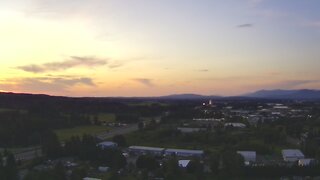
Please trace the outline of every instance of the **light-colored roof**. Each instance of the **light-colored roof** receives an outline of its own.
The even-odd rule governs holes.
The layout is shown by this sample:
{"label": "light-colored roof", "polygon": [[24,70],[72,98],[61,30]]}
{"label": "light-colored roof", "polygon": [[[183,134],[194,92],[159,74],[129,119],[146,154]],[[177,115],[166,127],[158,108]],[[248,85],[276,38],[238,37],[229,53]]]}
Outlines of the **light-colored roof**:
{"label": "light-colored roof", "polygon": [[139,150],[154,151],[162,151],[165,149],[163,148],[158,147],[154,147],[140,146],[130,146],[129,149],[134,150]]}
{"label": "light-colored roof", "polygon": [[100,171],[105,172],[109,170],[111,168],[104,166],[99,166],[98,169]]}
{"label": "light-colored roof", "polygon": [[278,105],[277,105],[272,108],[276,109],[288,109],[288,106]]}
{"label": "light-colored roof", "polygon": [[179,166],[184,168],[187,167],[190,161],[191,160],[179,160],[178,162]]}
{"label": "light-colored roof", "polygon": [[87,177],[83,178],[83,180],[100,180],[102,179],[94,178]]}
{"label": "light-colored roof", "polygon": [[245,157],[252,157],[253,158],[254,157],[255,159],[256,155],[256,152],[254,151],[237,151],[238,154],[240,154]]}
{"label": "light-colored roof", "polygon": [[97,145],[104,146],[111,146],[118,145],[114,142],[110,141],[105,141],[100,143]]}
{"label": "light-colored roof", "polygon": [[180,149],[166,149],[165,152],[168,153],[182,153],[197,154],[202,154],[205,152],[202,150],[194,150]]}
{"label": "light-colored roof", "polygon": [[308,165],[313,161],[315,160],[313,159],[310,158],[306,159],[299,159],[298,164],[301,165]]}
{"label": "light-colored roof", "polygon": [[304,154],[298,149],[285,149],[283,150],[282,151],[282,155],[285,157],[304,157]]}
{"label": "light-colored roof", "polygon": [[178,127],[177,129],[182,132],[188,132],[186,133],[197,132],[203,130],[207,130],[204,128],[196,128],[182,127]]}
{"label": "light-colored roof", "polygon": [[242,123],[225,123],[225,126],[229,126],[238,127],[246,127],[246,125]]}

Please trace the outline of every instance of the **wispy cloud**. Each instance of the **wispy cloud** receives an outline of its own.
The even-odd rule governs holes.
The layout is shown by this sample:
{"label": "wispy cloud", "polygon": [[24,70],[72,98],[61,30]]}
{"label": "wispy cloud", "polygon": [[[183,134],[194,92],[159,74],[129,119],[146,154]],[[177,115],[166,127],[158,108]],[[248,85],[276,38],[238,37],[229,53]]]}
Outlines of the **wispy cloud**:
{"label": "wispy cloud", "polygon": [[38,77],[36,78],[21,78],[13,79],[15,78],[5,80],[5,81],[0,82],[0,88],[3,89],[10,91],[17,91],[32,92],[36,92],[61,93],[68,92],[68,89],[74,86],[79,85],[83,85],[87,86],[92,87],[96,86],[93,80],[93,79],[86,77],[82,77],[78,78],[74,77],[64,77],[66,78],[58,77]]}
{"label": "wispy cloud", "polygon": [[[55,0],[30,0],[29,3],[22,4],[28,8],[24,9],[24,10],[27,15],[34,15],[48,17],[69,17],[74,15],[72,14],[78,14],[82,12],[84,8],[83,7],[89,6],[91,2],[92,1],[80,0],[75,1]],[[101,3],[98,4],[96,0],[91,0],[96,3],[94,4],[101,5]],[[70,11],[70,8],[74,9],[72,10],[74,11]]]}
{"label": "wispy cloud", "polygon": [[[47,63],[39,65],[33,64],[22,66],[18,66],[17,68],[22,70],[25,71],[35,73],[41,73],[53,71],[59,71],[68,69],[80,66],[84,67],[88,67],[90,68],[98,66],[102,66],[107,64],[109,59],[107,58],[100,58],[88,56],[82,56],[84,57],[76,56],[70,56],[67,60],[59,62],[55,62]],[[110,64],[110,68],[113,68],[121,66],[119,65],[115,66],[111,62]]]}
{"label": "wispy cloud", "polygon": [[308,21],[303,23],[303,26],[307,27],[320,28],[320,20],[315,20],[313,21]]}
{"label": "wispy cloud", "polygon": [[319,80],[286,80],[288,81],[283,81],[275,83],[273,88],[277,88],[290,89],[302,86],[308,84],[312,83],[316,83],[320,82]]}
{"label": "wispy cloud", "polygon": [[287,12],[274,10],[272,9],[262,9],[264,10],[259,10],[256,14],[262,17],[272,19],[285,18],[289,18],[293,15]]}
{"label": "wispy cloud", "polygon": [[209,72],[209,69],[199,69],[196,71],[201,72]]}
{"label": "wispy cloud", "polygon": [[117,68],[123,66],[123,63],[119,61],[113,61],[115,62],[108,63],[108,67],[111,68]]}
{"label": "wispy cloud", "polygon": [[266,0],[249,0],[247,1],[250,6],[254,7],[260,4]]}
{"label": "wispy cloud", "polygon": [[136,78],[132,79],[132,80],[148,87],[153,87],[154,85],[154,84],[152,79],[142,78]]}
{"label": "wispy cloud", "polygon": [[72,86],[77,84],[81,84],[89,86],[95,86],[95,84],[92,79],[87,77],[82,77],[84,78],[68,78],[70,79],[62,78],[52,78],[48,80],[51,80],[51,83],[55,84],[59,84],[65,86]]}
{"label": "wispy cloud", "polygon": [[244,24],[237,25],[238,28],[250,28],[254,26],[254,24],[248,23]]}

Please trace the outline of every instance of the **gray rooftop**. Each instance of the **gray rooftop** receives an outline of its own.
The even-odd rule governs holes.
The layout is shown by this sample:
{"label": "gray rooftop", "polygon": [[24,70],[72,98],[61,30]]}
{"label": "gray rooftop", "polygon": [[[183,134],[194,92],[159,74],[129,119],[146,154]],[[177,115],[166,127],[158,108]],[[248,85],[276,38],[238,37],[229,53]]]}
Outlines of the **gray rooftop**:
{"label": "gray rooftop", "polygon": [[237,153],[243,155],[241,156],[252,157],[256,157],[256,152],[254,151],[237,151]]}
{"label": "gray rooftop", "polygon": [[179,153],[183,153],[198,154],[202,154],[205,152],[202,150],[194,150],[180,149],[166,149],[165,152],[168,153],[175,153],[175,152]]}
{"label": "gray rooftop", "polygon": [[282,151],[282,155],[286,157],[304,157],[304,154],[298,149],[285,149],[283,150]]}
{"label": "gray rooftop", "polygon": [[154,151],[162,151],[165,149],[163,148],[158,147],[154,147],[140,146],[130,146],[129,149],[134,150],[139,150]]}
{"label": "gray rooftop", "polygon": [[110,141],[105,141],[100,143],[97,145],[111,146],[118,145],[114,142]]}

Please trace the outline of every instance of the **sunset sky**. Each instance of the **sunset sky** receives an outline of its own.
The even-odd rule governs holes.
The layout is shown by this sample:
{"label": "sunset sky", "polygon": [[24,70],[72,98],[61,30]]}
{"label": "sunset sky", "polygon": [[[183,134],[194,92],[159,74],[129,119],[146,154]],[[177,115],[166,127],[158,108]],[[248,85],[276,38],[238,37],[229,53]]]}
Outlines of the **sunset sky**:
{"label": "sunset sky", "polygon": [[70,96],[152,96],[182,93],[195,93],[207,95],[237,95],[262,89],[299,89],[303,88],[320,89],[320,0],[314,0],[0,0],[0,91],[36,93]]}

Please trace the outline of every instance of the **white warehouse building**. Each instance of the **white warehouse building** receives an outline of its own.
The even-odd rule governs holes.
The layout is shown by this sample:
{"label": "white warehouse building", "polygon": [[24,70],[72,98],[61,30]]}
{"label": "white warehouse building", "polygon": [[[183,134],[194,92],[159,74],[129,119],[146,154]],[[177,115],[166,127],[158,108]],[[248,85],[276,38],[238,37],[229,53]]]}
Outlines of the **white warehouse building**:
{"label": "white warehouse building", "polygon": [[256,152],[254,151],[237,151],[238,155],[239,154],[244,158],[245,164],[250,164],[250,162],[256,162]]}
{"label": "white warehouse building", "polygon": [[284,149],[283,151],[282,149],[282,154],[284,161],[290,162],[294,162],[299,160],[300,159],[304,159],[305,157],[303,153],[298,149]]}

